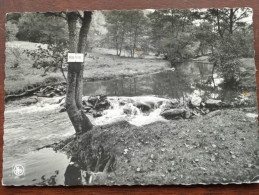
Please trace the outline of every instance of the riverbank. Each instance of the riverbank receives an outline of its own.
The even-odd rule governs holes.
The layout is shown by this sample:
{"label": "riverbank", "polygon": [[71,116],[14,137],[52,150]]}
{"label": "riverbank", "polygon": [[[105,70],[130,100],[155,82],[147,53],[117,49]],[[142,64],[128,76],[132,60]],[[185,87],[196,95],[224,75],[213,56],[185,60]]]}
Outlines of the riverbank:
{"label": "riverbank", "polygon": [[[83,135],[78,139],[71,139],[55,148],[66,152],[77,160],[73,163],[79,164],[82,169],[91,175],[87,185],[139,185],[184,184],[243,183],[255,181],[259,173],[258,132],[257,127],[257,118],[248,113],[256,112],[255,108],[240,108],[214,111],[207,115],[198,117],[194,119],[185,119],[163,122],[156,122],[143,126],[139,127],[132,125],[125,121],[120,122],[95,128],[91,131]],[[99,158],[100,163],[96,163]],[[88,155],[91,150],[91,156]]]}
{"label": "riverbank", "polygon": [[[18,158],[24,165],[28,165],[36,154],[40,155],[42,159],[50,157],[49,152],[44,150],[46,146],[58,151],[57,155],[53,154],[52,158],[57,158],[57,163],[62,164],[62,168],[55,168],[61,173],[67,173],[67,178],[73,178],[74,172],[70,174],[65,162],[72,160],[67,166],[76,165],[76,173],[82,173],[82,185],[112,185],[163,184],[217,183],[250,182],[258,173],[258,154],[257,111],[254,101],[255,96],[250,95],[237,100],[236,104],[226,104],[219,100],[202,101],[198,103],[198,99],[191,99],[190,104],[177,100],[160,98],[152,96],[128,97],[108,97],[108,103],[104,98],[83,97],[84,110],[96,127],[78,139],[74,139],[74,129],[63,107],[64,97],[56,97],[50,98],[38,97],[37,102],[28,102],[28,98],[7,104],[5,112],[5,123],[4,146],[5,177],[9,178],[8,174],[11,170],[10,164],[17,163]],[[37,179],[33,184],[42,185],[51,184],[49,179],[54,172],[51,163],[43,169],[51,171],[50,175],[44,177],[44,181],[38,183],[45,174],[39,168],[37,173],[27,179]],[[65,152],[67,156],[66,160],[59,162],[59,156]],[[63,185],[69,185],[59,178],[57,183]],[[41,167],[43,162],[37,162],[34,166]],[[234,175],[237,169],[243,170],[238,175]],[[26,166],[27,171],[31,171],[30,167]],[[28,132],[38,131],[33,134]]]}

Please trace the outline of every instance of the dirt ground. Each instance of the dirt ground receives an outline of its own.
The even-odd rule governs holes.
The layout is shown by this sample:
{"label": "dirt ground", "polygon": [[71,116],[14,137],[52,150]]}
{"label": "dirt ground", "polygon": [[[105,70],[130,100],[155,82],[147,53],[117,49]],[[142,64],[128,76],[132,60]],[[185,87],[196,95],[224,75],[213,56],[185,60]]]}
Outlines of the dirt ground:
{"label": "dirt ground", "polygon": [[[153,184],[157,185],[166,184],[179,184],[244,183],[258,180],[259,171],[258,132],[257,119],[249,114],[256,111],[254,108],[242,108],[234,109],[219,110],[212,112],[205,116],[201,116],[194,119],[186,119],[174,120],[166,122],[158,122],[140,127],[133,126],[124,121],[119,123],[102,127],[98,127],[81,137],[58,147],[69,154],[79,159],[79,164],[89,170],[90,169],[92,176],[90,185],[141,185]],[[111,166],[111,171],[91,170],[92,165],[85,161],[87,157],[86,151],[90,152],[92,156],[114,156],[115,160]],[[100,147],[103,149],[104,155],[100,155]],[[96,165],[96,161],[91,163]]]}

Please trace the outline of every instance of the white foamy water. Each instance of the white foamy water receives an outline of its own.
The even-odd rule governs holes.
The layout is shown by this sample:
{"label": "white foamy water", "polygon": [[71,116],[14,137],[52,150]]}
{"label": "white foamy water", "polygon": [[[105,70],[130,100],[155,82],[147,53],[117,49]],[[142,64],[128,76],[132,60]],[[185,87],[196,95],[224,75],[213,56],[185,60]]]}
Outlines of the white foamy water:
{"label": "white foamy water", "polygon": [[[93,118],[89,116],[93,122],[94,125],[102,125],[111,123],[120,120],[126,120],[130,123],[134,125],[139,126],[145,125],[157,121],[166,121],[160,114],[165,103],[169,101],[168,99],[151,96],[136,96],[134,97],[108,97],[109,102],[111,103],[111,107],[108,109],[103,111],[103,115],[97,118]],[[5,114],[33,114],[50,111],[56,112],[60,110],[60,105],[64,103],[65,101],[64,97],[56,97],[52,98],[38,98],[39,101],[37,103],[26,106],[16,105],[11,105],[6,107]],[[150,111],[143,112],[134,104],[138,103],[147,104],[151,107]],[[89,99],[86,95],[83,99]]]}
{"label": "white foamy water", "polygon": [[39,98],[39,100],[37,103],[26,106],[15,105],[7,106],[5,110],[5,113],[19,113],[21,114],[26,113],[30,113],[41,112],[54,110],[60,107],[59,102],[62,98],[63,97],[54,97],[52,98]]}
{"label": "white foamy water", "polygon": [[[138,126],[142,126],[156,121],[166,121],[160,114],[164,105],[165,102],[169,101],[168,99],[160,98],[152,96],[140,96],[138,97],[110,97],[108,98],[111,104],[111,108],[103,112],[103,116],[94,119],[94,124],[97,125],[102,125],[111,123],[119,120],[123,120],[123,119],[134,125]],[[147,112],[143,112],[138,108],[135,105],[136,102],[138,102],[146,104],[151,105],[151,110]],[[122,102],[126,103],[123,105],[120,103]]]}

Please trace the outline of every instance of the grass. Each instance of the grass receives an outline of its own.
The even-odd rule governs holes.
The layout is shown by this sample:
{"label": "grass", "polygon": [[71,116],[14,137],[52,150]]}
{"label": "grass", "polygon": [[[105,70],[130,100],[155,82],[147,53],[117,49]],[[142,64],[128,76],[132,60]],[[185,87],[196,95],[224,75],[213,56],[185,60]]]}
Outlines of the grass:
{"label": "grass", "polygon": [[[123,56],[121,57],[115,55],[115,51],[109,49],[97,48],[88,54],[85,63],[84,78],[88,80],[101,80],[108,79],[116,77],[120,77],[131,76],[150,73],[161,71],[169,68],[169,63],[166,61],[150,55],[145,58],[131,58]],[[64,81],[62,75],[59,71],[55,73],[49,73],[45,76],[42,76],[45,70],[32,68],[34,61],[23,52],[26,49],[32,50],[33,49],[37,49],[37,45],[40,45],[46,49],[47,45],[28,42],[20,41],[14,41],[12,42],[6,42],[6,55],[5,72],[6,76],[5,83],[5,89],[6,95],[13,94],[17,94],[22,92],[30,88],[41,85],[47,82],[51,83],[59,81]]]}
{"label": "grass", "polygon": [[50,73],[46,76],[42,76],[45,70],[32,68],[33,60],[26,55],[26,54],[22,52],[26,49],[36,49],[38,44],[26,42],[14,41],[15,42],[10,42],[6,44],[6,52],[5,75],[6,75],[5,82],[5,91],[6,95],[20,93],[28,89],[41,85],[45,83],[50,83],[59,81],[63,81],[62,74],[58,72],[54,73]]}
{"label": "grass", "polygon": [[107,79],[117,77],[123,77],[130,76],[139,75],[157,72],[170,68],[170,63],[167,61],[154,56],[155,55],[149,55],[141,57],[132,58],[125,56],[116,56],[115,51],[110,49],[96,48],[92,52],[88,54],[88,58],[86,60],[84,75],[84,78],[92,80]]}

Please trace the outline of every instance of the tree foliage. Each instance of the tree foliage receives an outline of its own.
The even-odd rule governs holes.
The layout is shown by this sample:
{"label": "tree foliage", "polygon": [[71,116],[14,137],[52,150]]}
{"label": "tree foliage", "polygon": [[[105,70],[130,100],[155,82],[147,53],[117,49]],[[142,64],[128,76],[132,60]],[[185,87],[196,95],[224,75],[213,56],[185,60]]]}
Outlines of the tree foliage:
{"label": "tree foliage", "polygon": [[193,21],[199,17],[196,11],[189,10],[157,10],[148,15],[151,22],[151,43],[158,54],[163,53],[167,59],[171,61],[172,65],[176,62],[182,61],[184,58],[192,57],[192,52],[189,48],[193,45],[194,41],[193,37],[194,31]]}
{"label": "tree foliage", "polygon": [[18,26],[19,30],[16,36],[19,40],[40,43],[44,43],[51,44],[62,41],[67,41],[68,39],[68,33],[66,21],[63,18],[50,15],[51,16],[45,15],[42,13],[23,13],[20,19],[19,20]]}
{"label": "tree foliage", "polygon": [[67,42],[61,42],[54,44],[49,44],[45,49],[42,45],[38,45],[38,48],[35,50],[27,50],[23,51],[27,54],[27,56],[32,58],[34,63],[33,62],[32,68],[42,69],[44,70],[44,74],[42,75],[46,75],[46,73],[50,71],[55,72],[60,69],[65,80],[67,80],[65,75],[64,72],[64,67],[67,67],[67,55],[68,51],[67,46]]}
{"label": "tree foliage", "polygon": [[123,49],[130,54],[131,58],[135,56],[136,50],[139,46],[140,49],[143,41],[144,42],[145,37],[146,33],[145,29],[146,25],[146,17],[145,17],[143,12],[138,10],[134,10],[132,11],[110,11],[105,13],[105,18],[106,18],[108,34],[107,33],[108,40],[116,50],[117,51],[117,55],[121,55]]}

